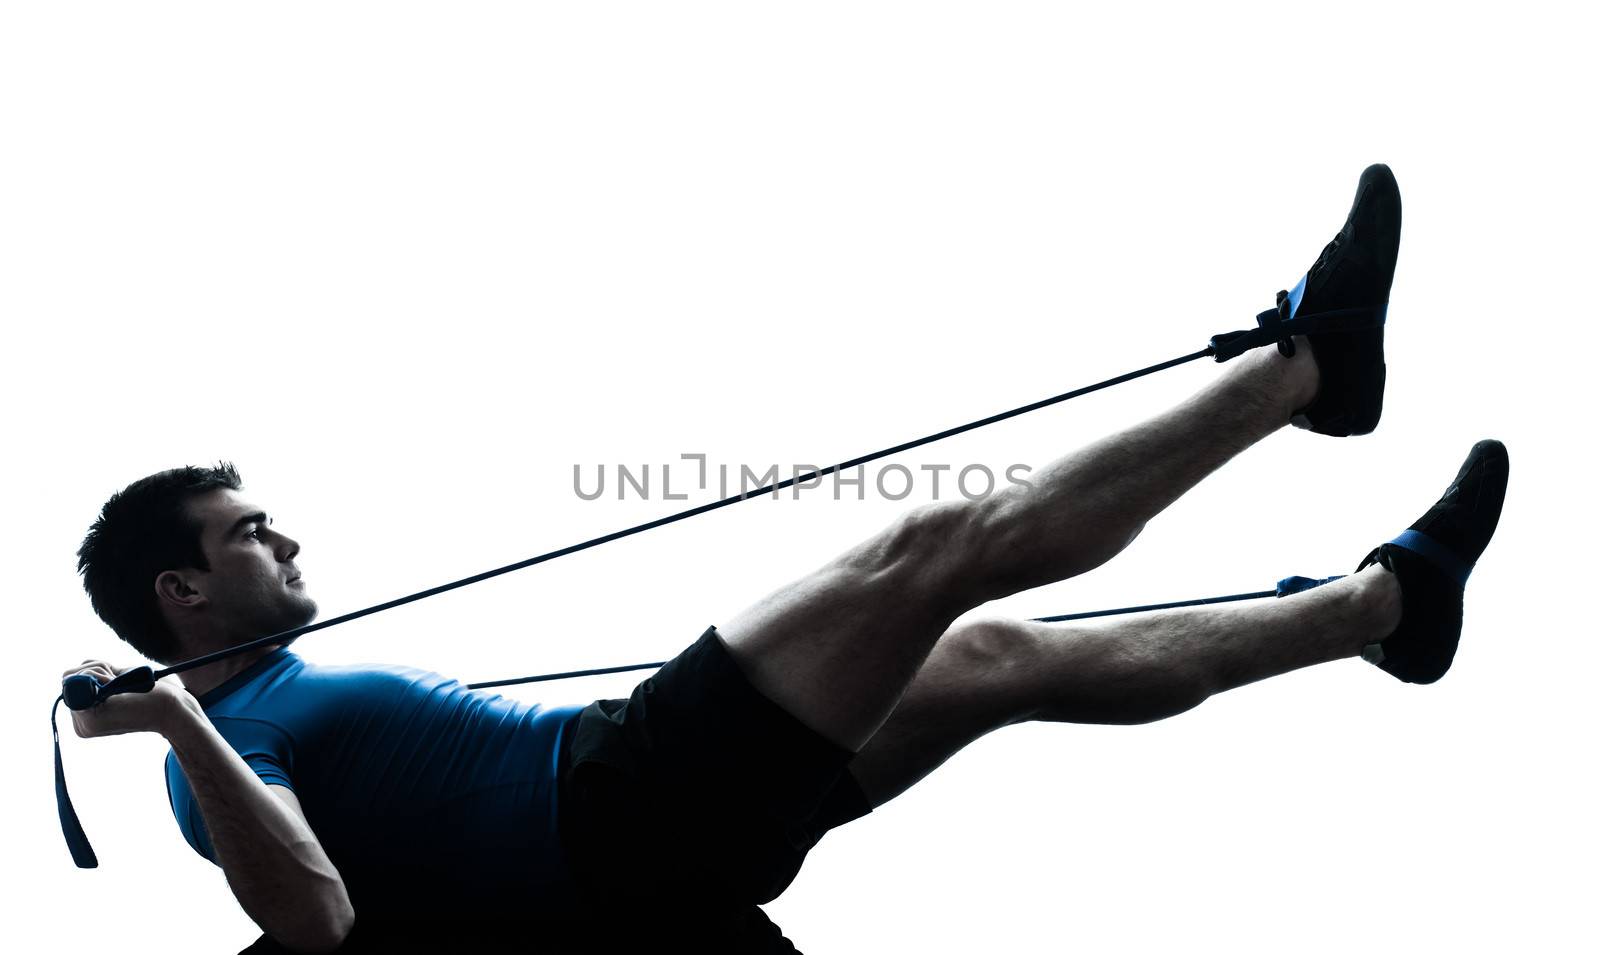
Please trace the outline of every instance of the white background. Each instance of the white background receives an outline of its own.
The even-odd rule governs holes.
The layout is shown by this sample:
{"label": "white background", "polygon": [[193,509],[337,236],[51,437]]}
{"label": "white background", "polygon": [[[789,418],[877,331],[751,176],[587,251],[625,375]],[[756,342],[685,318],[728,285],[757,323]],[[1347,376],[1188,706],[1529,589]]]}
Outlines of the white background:
{"label": "white background", "polygon": [[[1477,438],[1505,441],[1514,473],[1498,536],[1471,581],[1461,656],[1442,684],[1412,688],[1351,660],[1230,692],[1183,717],[1140,728],[1028,725],[984,739],[904,797],[826,839],[771,915],[805,951],[1592,952],[1596,850],[1592,685],[1600,651],[1580,602],[1589,590],[1595,223],[1591,32],[1565,4],[1496,5],[1284,4],[167,4],[12,3],[0,22],[0,280],[7,627],[5,924],[27,951],[110,939],[125,952],[230,953],[257,936],[214,868],[186,847],[165,805],[159,738],[65,739],[68,778],[103,867],[73,869],[56,824],[45,713],[61,669],[86,657],[136,660],[92,614],[74,571],[74,551],[105,497],[141,475],[185,463],[236,462],[251,497],[300,540],[308,590],[332,616],[666,513],[668,501],[577,500],[572,465],[657,463],[700,451],[717,464],[829,463],[1200,348],[1211,334],[1241,327],[1299,277],[1342,220],[1362,167],[1389,162],[1405,195],[1405,235],[1390,313],[1388,405],[1375,435],[1342,441],[1290,430],[1249,452],[1171,508],[1123,556],[1093,574],[986,608],[1028,616],[1260,589],[1286,574],[1342,574],[1432,503]],[[309,637],[297,649],[313,661],[391,660],[474,680],[660,658],[923,499],[759,501]],[[902,463],[1037,465],[1178,400],[1219,372],[1203,361],[905,456]],[[626,694],[633,676],[517,690],[552,703]]]}

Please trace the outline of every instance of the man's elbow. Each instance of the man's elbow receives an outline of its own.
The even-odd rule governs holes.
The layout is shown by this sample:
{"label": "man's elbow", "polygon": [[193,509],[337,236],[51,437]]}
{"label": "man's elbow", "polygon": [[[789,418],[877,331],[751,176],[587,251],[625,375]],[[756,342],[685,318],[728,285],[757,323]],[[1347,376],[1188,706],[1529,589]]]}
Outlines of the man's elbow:
{"label": "man's elbow", "polygon": [[280,936],[275,940],[287,950],[298,955],[322,955],[339,951],[347,938],[353,925],[353,921],[348,924],[331,924],[320,926],[307,925],[296,931],[291,938]]}
{"label": "man's elbow", "polygon": [[340,948],[353,930],[355,921],[354,911],[347,897],[341,896],[340,903],[332,914],[327,924],[326,939],[329,946],[322,951],[334,951]]}
{"label": "man's elbow", "polygon": [[315,908],[314,916],[303,919],[299,924],[275,936],[279,944],[293,952],[309,955],[339,951],[354,927],[355,913],[341,885],[336,892],[328,893]]}

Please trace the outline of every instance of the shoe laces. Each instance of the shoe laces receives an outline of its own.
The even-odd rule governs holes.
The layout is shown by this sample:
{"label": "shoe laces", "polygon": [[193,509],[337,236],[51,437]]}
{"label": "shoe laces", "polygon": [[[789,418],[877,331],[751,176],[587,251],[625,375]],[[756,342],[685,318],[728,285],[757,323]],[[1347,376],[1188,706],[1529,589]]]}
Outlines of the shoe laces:
{"label": "shoe laces", "polygon": [[1307,274],[1316,274],[1330,260],[1339,252],[1346,238],[1341,229],[1324,248]]}

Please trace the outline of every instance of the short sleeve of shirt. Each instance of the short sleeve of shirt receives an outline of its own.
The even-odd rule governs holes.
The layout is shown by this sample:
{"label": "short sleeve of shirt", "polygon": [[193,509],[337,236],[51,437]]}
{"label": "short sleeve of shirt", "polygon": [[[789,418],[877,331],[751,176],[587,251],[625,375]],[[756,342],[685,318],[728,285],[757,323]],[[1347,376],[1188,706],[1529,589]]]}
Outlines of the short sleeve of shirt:
{"label": "short sleeve of shirt", "polygon": [[[213,723],[264,784],[284,786],[292,791],[294,787],[290,774],[292,770],[292,749],[289,738],[275,725],[261,721],[231,718],[216,718]],[[199,855],[215,863],[215,854],[199,805],[174,753],[169,752],[165,766],[168,798],[175,818],[186,840]]]}

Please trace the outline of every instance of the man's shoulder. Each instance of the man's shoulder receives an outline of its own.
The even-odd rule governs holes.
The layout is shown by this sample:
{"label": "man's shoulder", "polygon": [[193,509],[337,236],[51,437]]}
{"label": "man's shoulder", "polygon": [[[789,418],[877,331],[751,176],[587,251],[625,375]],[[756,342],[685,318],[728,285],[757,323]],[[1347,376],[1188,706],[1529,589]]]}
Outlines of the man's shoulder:
{"label": "man's shoulder", "polygon": [[285,689],[290,682],[294,691],[323,695],[352,693],[357,694],[398,695],[426,693],[442,689],[452,689],[461,686],[458,682],[434,672],[400,664],[361,663],[336,665],[322,664],[304,664],[293,676],[292,681],[285,681]]}
{"label": "man's shoulder", "polygon": [[407,666],[381,663],[339,664],[310,663],[297,656],[290,656],[276,667],[205,708],[210,715],[240,715],[272,705],[286,699],[296,700],[364,692],[397,692],[413,688],[426,689],[438,684],[453,682],[437,674]]}

